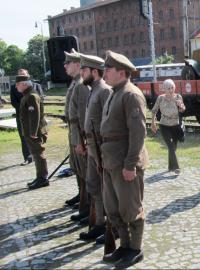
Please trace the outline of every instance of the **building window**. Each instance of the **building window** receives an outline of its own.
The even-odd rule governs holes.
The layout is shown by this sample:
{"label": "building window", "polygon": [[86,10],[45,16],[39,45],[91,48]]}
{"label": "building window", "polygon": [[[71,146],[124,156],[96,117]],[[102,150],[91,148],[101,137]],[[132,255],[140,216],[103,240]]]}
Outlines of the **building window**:
{"label": "building window", "polygon": [[174,11],[175,10],[171,9],[169,11],[169,17],[170,19],[174,19],[175,18]]}
{"label": "building window", "polygon": [[118,20],[116,18],[113,23],[113,27],[114,31],[117,31],[118,29]]}
{"label": "building window", "polygon": [[172,54],[175,55],[177,54],[177,50],[175,46],[173,46],[172,49]]}
{"label": "building window", "polygon": [[176,37],[176,29],[173,27],[171,27],[170,30],[170,35],[171,39],[175,39]]}
{"label": "building window", "polygon": [[144,32],[140,32],[140,42],[144,42],[145,40]]}
{"label": "building window", "polygon": [[112,31],[111,30],[111,24],[109,20],[106,24],[107,33],[108,32]]}
{"label": "building window", "polygon": [[142,57],[145,57],[145,51],[146,50],[142,49],[141,54]]}
{"label": "building window", "polygon": [[89,35],[92,35],[93,31],[93,28],[91,24],[88,28],[88,31]]}
{"label": "building window", "polygon": [[163,11],[159,11],[159,15],[157,16],[159,16],[159,20],[163,20],[164,16],[163,15]]}
{"label": "building window", "polygon": [[84,50],[85,51],[87,51],[87,42],[85,40],[83,44]]}
{"label": "building window", "polygon": [[131,35],[131,43],[133,44],[137,43],[136,42],[135,34],[133,32]]}
{"label": "building window", "polygon": [[121,28],[124,29],[126,28],[126,17],[123,17],[122,19]]}
{"label": "building window", "polygon": [[165,47],[162,47],[161,51],[161,55],[165,56],[164,55],[166,54],[166,50]]}
{"label": "building window", "polygon": [[108,38],[108,47],[111,48],[112,46],[112,38]]}
{"label": "building window", "polygon": [[128,38],[129,36],[125,34],[124,36],[123,43],[124,45],[128,45],[129,43],[129,39]]}
{"label": "building window", "polygon": [[119,36],[116,36],[115,39],[115,46],[118,47],[119,45]]}
{"label": "building window", "polygon": [[76,36],[79,37],[79,28],[76,28]]}
{"label": "building window", "polygon": [[160,40],[164,40],[165,39],[164,30],[165,29],[160,29]]}
{"label": "building window", "polygon": [[125,51],[125,55],[128,59],[129,57],[129,51]]}
{"label": "building window", "polygon": [[82,30],[82,35],[85,36],[86,34],[85,27],[83,25]]}
{"label": "building window", "polygon": [[132,57],[135,58],[137,57],[137,52],[138,51],[134,50],[132,52]]}
{"label": "building window", "polygon": [[90,41],[90,49],[93,50],[94,48],[94,42],[92,41]]}
{"label": "building window", "polygon": [[104,32],[104,24],[102,22],[100,25],[100,32]]}

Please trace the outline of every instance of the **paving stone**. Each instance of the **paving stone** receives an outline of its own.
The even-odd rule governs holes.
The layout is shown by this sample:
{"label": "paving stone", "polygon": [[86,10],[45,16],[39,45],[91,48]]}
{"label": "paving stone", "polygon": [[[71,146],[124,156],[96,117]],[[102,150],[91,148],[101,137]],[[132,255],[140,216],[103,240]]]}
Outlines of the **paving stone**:
{"label": "paving stone", "polygon": [[[33,164],[23,167],[14,165],[21,163],[20,152],[12,155],[8,154],[0,158],[0,269],[6,270],[10,269],[19,270],[46,269],[50,270],[59,269],[113,269],[112,265],[107,265],[102,262],[103,246],[97,246],[93,243],[86,243],[82,241],[77,241],[80,232],[87,230],[70,221],[71,214],[77,212],[68,207],[64,206],[64,202],[77,194],[77,189],[75,177],[59,179],[53,176],[49,187],[27,192],[26,184],[31,181],[35,173]],[[153,165],[146,172],[144,205],[146,210],[146,220],[144,236],[144,248],[145,260],[129,269],[200,269],[200,240],[199,236],[200,220],[200,183],[199,178],[200,168],[184,168],[179,176],[175,178],[166,171],[166,160],[152,160]],[[50,155],[48,162],[50,172],[58,165]]]}

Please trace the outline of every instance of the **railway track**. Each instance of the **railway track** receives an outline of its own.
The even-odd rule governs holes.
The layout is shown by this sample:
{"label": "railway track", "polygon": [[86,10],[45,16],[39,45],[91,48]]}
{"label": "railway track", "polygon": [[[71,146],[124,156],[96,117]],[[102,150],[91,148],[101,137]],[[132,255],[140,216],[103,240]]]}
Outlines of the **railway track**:
{"label": "railway track", "polygon": [[[196,120],[192,119],[186,121],[184,121],[186,132],[187,133],[200,133],[200,125]],[[48,113],[45,113],[45,116],[48,117],[58,118],[63,120],[64,122],[65,117],[64,115]],[[146,123],[147,129],[150,129],[151,125],[151,119],[149,118],[148,117]]]}

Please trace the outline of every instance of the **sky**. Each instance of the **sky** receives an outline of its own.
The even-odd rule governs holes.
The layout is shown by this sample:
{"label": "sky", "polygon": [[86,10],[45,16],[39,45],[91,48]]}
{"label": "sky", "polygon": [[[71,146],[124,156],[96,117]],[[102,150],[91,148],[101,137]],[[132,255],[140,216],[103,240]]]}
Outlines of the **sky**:
{"label": "sky", "polygon": [[[48,15],[54,16],[63,12],[63,9],[70,9],[70,7],[80,7],[80,0],[0,0],[0,39],[6,42],[7,46],[12,45],[17,45],[21,49],[26,50],[28,46],[28,41],[37,34],[41,34],[41,24],[44,36],[49,36],[48,23],[45,19],[47,19]],[[35,24],[36,20],[38,23],[38,28],[35,28]]]}

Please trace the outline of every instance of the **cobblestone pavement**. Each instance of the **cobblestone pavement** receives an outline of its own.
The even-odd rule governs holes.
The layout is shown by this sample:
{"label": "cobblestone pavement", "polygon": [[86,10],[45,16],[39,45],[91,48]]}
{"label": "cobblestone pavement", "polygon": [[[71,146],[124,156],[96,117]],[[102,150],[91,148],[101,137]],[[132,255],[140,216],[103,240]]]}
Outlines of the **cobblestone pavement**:
{"label": "cobblestone pavement", "polygon": [[[63,205],[65,200],[70,198],[77,193],[76,183],[74,177],[66,178],[52,178],[50,186],[32,191],[26,190],[26,183],[33,179],[35,172],[33,164],[23,167],[19,166],[21,156],[17,154],[9,154],[0,158],[0,269],[18,269],[22,270],[35,269],[112,269],[112,265],[107,265],[102,262],[103,248],[92,243],[87,243],[77,240],[80,232],[87,230],[70,221],[70,215],[76,211]],[[164,170],[166,164],[162,159],[159,163],[161,170],[151,169],[146,170],[145,191],[145,197],[146,221],[144,237],[144,261],[136,265],[131,269],[200,269],[200,169],[184,168],[178,178]],[[49,171],[51,171],[58,165],[59,161],[49,160]]]}

